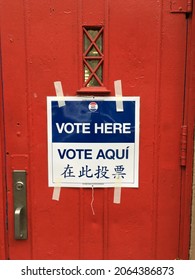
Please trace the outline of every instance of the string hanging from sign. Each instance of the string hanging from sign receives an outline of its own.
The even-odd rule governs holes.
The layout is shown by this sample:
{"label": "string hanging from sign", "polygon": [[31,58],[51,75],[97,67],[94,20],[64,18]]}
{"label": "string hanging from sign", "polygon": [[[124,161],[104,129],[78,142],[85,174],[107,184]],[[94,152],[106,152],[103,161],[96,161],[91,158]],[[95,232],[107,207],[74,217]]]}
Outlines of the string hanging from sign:
{"label": "string hanging from sign", "polygon": [[91,204],[91,208],[93,215],[95,215],[94,206],[93,206],[95,198],[94,188],[92,186],[92,197]]}
{"label": "string hanging from sign", "polygon": [[[65,96],[64,95],[62,87],[61,81],[55,81],[54,83],[54,87],[56,92],[56,96],[61,97]],[[53,191],[52,200],[56,200],[59,201],[61,189],[60,185],[59,187],[54,187]],[[61,107],[65,106],[65,104],[66,106],[65,101],[61,100],[58,101],[58,106]]]}

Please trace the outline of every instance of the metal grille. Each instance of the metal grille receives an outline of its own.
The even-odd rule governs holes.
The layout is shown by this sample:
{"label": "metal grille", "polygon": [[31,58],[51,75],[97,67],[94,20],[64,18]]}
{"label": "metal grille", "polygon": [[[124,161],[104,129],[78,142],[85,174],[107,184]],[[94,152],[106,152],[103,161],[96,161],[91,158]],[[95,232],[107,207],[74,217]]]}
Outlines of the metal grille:
{"label": "metal grille", "polygon": [[103,86],[103,27],[83,27],[83,67],[84,73],[83,77],[84,81],[84,87],[96,87]]}

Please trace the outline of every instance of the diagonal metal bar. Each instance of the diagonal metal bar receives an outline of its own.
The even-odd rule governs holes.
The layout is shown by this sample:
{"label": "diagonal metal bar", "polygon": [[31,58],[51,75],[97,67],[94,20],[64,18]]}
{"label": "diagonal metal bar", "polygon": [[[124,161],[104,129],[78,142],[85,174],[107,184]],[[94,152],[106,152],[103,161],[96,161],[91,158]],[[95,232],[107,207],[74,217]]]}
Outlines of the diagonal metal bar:
{"label": "diagonal metal bar", "polygon": [[92,68],[88,63],[85,58],[84,60],[84,64],[87,66],[91,73],[84,85],[86,86],[90,81],[92,78],[94,76],[100,85],[103,85],[102,81],[100,79],[96,73],[96,72],[103,63],[103,59],[100,60],[95,68],[96,69],[92,69]]}
{"label": "diagonal metal bar", "polygon": [[92,47],[94,46],[98,53],[102,56],[103,54],[99,48],[98,47],[96,43],[96,40],[99,38],[103,31],[103,26],[99,31],[95,38],[93,39],[92,39],[85,28],[83,28],[85,34],[90,41],[91,42],[89,46],[85,52],[84,51],[84,56],[88,56],[87,55]]}

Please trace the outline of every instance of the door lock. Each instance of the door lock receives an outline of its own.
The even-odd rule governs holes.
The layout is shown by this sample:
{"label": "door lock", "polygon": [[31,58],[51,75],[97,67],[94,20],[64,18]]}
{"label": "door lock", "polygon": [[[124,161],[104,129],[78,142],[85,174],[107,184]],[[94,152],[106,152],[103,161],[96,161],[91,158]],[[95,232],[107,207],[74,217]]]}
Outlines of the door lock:
{"label": "door lock", "polygon": [[13,173],[13,184],[14,204],[14,235],[15,239],[24,240],[22,239],[27,239],[27,205],[26,184],[26,171],[24,170],[14,170]]}
{"label": "door lock", "polygon": [[18,191],[22,190],[23,186],[24,188],[24,183],[20,181],[18,181],[17,183],[16,181],[16,186],[15,186]]}

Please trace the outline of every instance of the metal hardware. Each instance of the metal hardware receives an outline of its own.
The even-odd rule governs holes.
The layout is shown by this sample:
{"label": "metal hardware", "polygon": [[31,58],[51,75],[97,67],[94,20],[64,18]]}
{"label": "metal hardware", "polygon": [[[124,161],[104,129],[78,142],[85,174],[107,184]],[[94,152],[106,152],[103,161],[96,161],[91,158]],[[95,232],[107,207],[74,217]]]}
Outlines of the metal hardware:
{"label": "metal hardware", "polygon": [[184,124],[181,128],[181,144],[180,159],[180,165],[184,167],[186,166],[187,152],[187,126],[185,125]]}
{"label": "metal hardware", "polygon": [[15,239],[21,239],[19,240],[27,239],[27,206],[26,185],[26,171],[24,170],[14,170],[13,173],[13,183],[14,203],[14,235]]}
{"label": "metal hardware", "polygon": [[171,0],[170,3],[170,11],[173,13],[191,13],[192,11],[192,0]]}
{"label": "metal hardware", "polygon": [[22,190],[23,186],[24,188],[24,183],[20,181],[19,180],[16,184],[16,186],[15,186],[17,190]]}

